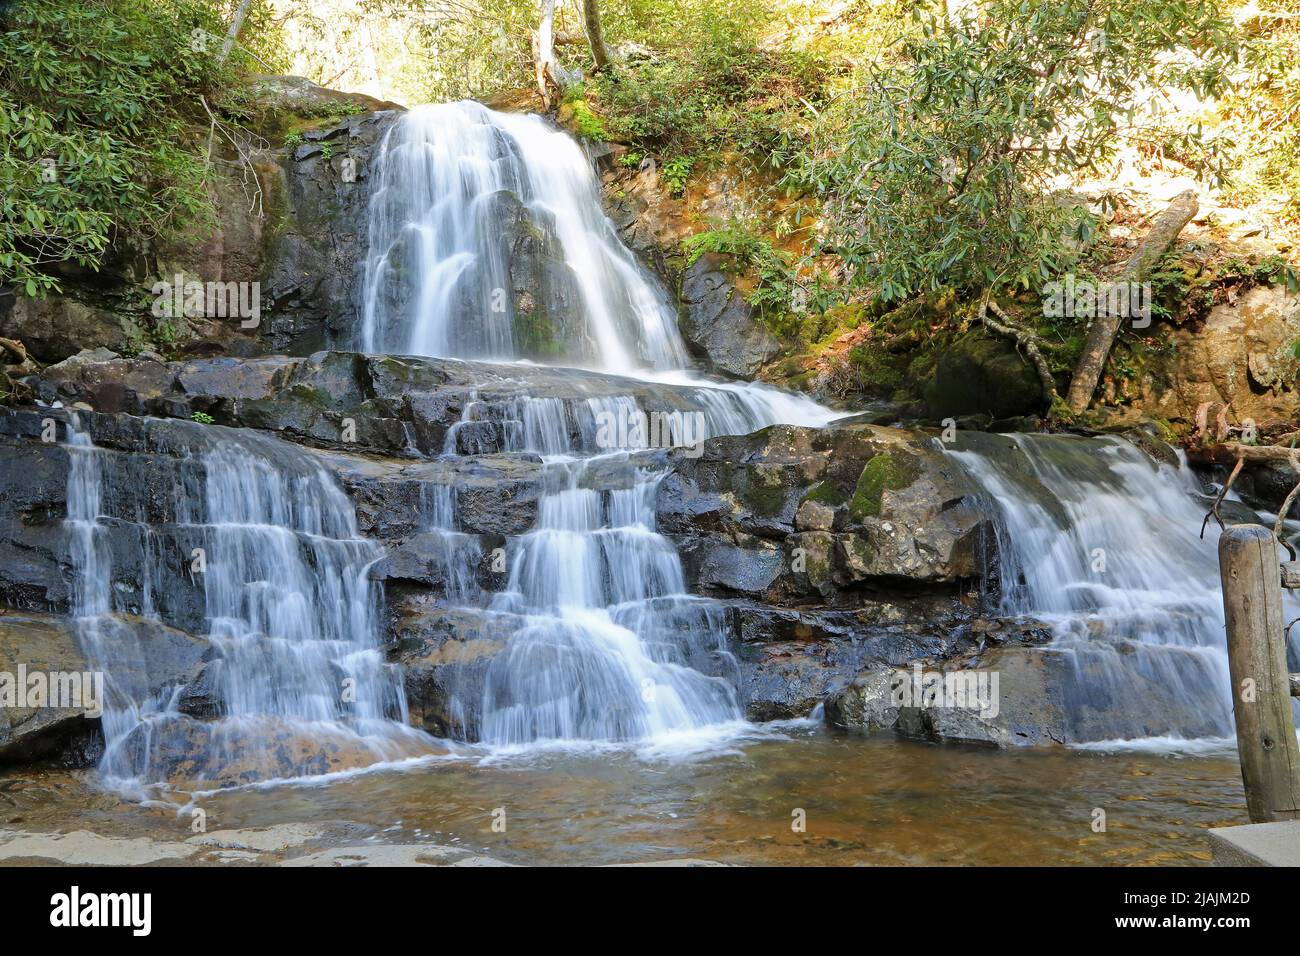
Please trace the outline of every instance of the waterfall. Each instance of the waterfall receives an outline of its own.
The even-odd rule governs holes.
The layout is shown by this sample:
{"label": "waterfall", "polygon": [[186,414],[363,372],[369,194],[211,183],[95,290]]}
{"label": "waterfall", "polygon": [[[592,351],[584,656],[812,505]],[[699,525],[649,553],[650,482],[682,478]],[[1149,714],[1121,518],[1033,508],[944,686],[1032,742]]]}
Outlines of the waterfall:
{"label": "waterfall", "polygon": [[[662,473],[638,467],[622,449],[588,458],[597,414],[635,411],[630,397],[579,402],[566,411],[581,419],[570,428],[565,409],[531,400],[513,450],[543,452],[547,474],[536,527],[519,541],[506,589],[492,599],[491,610],[520,616],[524,622],[490,668],[483,693],[481,739],[493,745],[517,745],[539,740],[666,741],[707,726],[739,722],[741,714],[734,687],[738,669],[725,641],[721,609],[715,603],[687,595],[680,560],[670,542],[655,532],[654,496]],[[584,485],[591,467],[612,465],[623,470],[628,487],[600,492]]]}
{"label": "waterfall", "polygon": [[[835,416],[809,399],[757,384],[708,382],[690,375],[671,297],[622,244],[601,207],[593,167],[575,141],[540,117],[497,113],[472,102],[413,108],[389,130],[379,149],[370,213],[360,341],[362,349],[442,357],[529,360],[597,369],[657,382],[677,413],[695,415],[701,425],[697,438],[746,433],[777,422],[823,424]],[[742,725],[736,662],[727,649],[724,611],[718,603],[688,595],[680,559],[671,543],[655,531],[654,499],[663,468],[632,457],[645,443],[601,441],[600,422],[633,418],[643,411],[632,394],[583,397],[580,385],[572,396],[524,396],[467,402],[461,424],[449,429],[444,454],[466,451],[461,430],[471,422],[499,422],[506,451],[539,454],[545,465],[536,527],[510,544],[508,580],[503,592],[487,596],[446,568],[448,605],[476,607],[510,631],[483,680],[450,703],[465,735],[502,748],[558,741],[640,742],[644,747],[673,747]],[[456,527],[453,489],[437,489],[434,528],[445,560],[460,561],[473,546]],[[596,475],[621,474],[622,486],[598,490]],[[538,315],[546,317],[552,338],[539,348]],[[538,281],[525,291],[516,280],[521,272]]]}
{"label": "waterfall", "polygon": [[[551,345],[572,363],[611,371],[684,367],[686,359],[670,297],[635,262],[599,206],[597,178],[577,142],[539,116],[496,113],[472,101],[415,107],[388,131],[380,146],[369,220],[369,252],[365,266],[360,344],[364,351],[466,358],[511,359],[527,355],[524,328],[528,308],[570,313],[551,317],[566,334]],[[506,247],[512,240],[531,242],[550,302],[520,302],[512,275],[519,250]]]}
{"label": "waterfall", "polygon": [[1054,637],[1048,651],[1066,663],[1067,686],[1062,690],[1078,742],[1141,738],[1173,740],[1231,737],[1233,723],[1216,544],[1218,529],[1211,520],[1204,541],[1199,537],[1205,510],[1189,493],[1200,490],[1187,470],[1155,465],[1144,453],[1123,439],[1029,435],[965,437],[954,455],[984,490],[998,517],[1002,614],[1034,616],[1049,623]]}
{"label": "waterfall", "polygon": [[204,678],[217,719],[201,722],[180,711],[174,694],[151,700],[142,687],[122,686],[120,662],[127,659],[133,632],[114,605],[110,526],[133,519],[130,514],[105,515],[102,490],[104,455],[74,423],[69,429],[70,471],[67,518],[75,576],[74,614],[79,638],[91,663],[109,675],[109,697],[104,716],[104,776],[120,784],[243,782],[316,773],[413,755],[429,748],[422,736],[406,727],[406,705],[399,675],[382,660],[378,623],[379,593],[366,574],[382,550],[358,534],[352,506],[330,477],[302,453],[260,436],[234,433],[186,459],[167,490],[176,507],[172,533],[199,544],[188,554],[190,574],[202,589],[207,632],[213,651]]}

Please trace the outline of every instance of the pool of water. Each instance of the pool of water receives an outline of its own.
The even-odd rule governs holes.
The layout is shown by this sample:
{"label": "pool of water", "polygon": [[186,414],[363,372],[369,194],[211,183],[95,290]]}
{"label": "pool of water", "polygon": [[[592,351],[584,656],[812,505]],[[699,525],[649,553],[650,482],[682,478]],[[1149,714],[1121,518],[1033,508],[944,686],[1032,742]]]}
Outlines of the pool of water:
{"label": "pool of water", "polygon": [[[327,824],[337,841],[452,844],[511,863],[606,864],[693,858],[740,864],[825,865],[977,864],[982,865],[1196,865],[1210,862],[1206,828],[1247,822],[1237,762],[1231,753],[1187,754],[998,751],[926,745],[882,737],[841,736],[816,726],[798,726],[720,754],[658,762],[621,751],[540,753],[525,757],[453,760],[363,773],[328,782],[222,792],[200,798],[209,830],[255,828],[294,823]],[[173,840],[189,836],[190,816],[168,808],[139,806],[98,788],[91,773],[25,772],[0,776],[0,827],[12,831],[86,830],[114,836]],[[1105,831],[1093,830],[1099,810],[1105,813]]]}

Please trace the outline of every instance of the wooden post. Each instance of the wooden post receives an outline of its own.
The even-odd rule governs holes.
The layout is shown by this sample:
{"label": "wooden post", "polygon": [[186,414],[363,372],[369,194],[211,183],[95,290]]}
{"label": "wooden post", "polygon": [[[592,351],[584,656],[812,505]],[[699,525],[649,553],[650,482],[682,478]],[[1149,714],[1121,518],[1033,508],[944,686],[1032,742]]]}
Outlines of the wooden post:
{"label": "wooden post", "polygon": [[1291,708],[1282,604],[1281,573],[1277,540],[1269,529],[1256,525],[1232,525],[1225,529],[1219,540],[1219,556],[1238,747],[1249,816],[1252,823],[1300,818],[1300,755]]}

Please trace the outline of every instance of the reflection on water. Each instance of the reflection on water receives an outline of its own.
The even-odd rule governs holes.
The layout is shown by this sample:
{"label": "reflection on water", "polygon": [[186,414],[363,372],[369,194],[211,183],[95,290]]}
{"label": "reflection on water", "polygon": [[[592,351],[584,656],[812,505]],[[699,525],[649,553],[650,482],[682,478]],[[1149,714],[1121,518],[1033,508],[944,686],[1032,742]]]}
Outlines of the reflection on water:
{"label": "reflection on water", "polygon": [[[514,863],[594,864],[700,858],[743,864],[830,865],[970,864],[1062,865],[1202,864],[1209,861],[1205,828],[1247,822],[1234,756],[1007,752],[932,746],[881,738],[838,737],[816,728],[790,730],[795,740],[756,741],[739,752],[686,762],[653,764],[624,753],[547,754],[516,762],[444,763],[401,772],[377,772],[322,784],[222,793],[203,800],[210,830],[300,822],[330,825],[351,841],[424,842],[459,845]],[[33,830],[72,829],[172,840],[188,836],[189,818],[122,802],[94,789],[85,774],[0,775],[0,826]],[[507,832],[492,832],[492,811],[505,807]],[[794,810],[806,810],[807,831],[791,831]],[[1106,811],[1106,832],[1092,832],[1095,808]]]}

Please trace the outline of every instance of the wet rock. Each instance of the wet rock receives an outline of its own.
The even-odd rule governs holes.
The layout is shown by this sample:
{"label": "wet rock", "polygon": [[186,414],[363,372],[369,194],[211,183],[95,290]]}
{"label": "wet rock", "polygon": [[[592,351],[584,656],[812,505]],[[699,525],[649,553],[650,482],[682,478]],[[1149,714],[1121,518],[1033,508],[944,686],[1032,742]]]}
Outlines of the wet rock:
{"label": "wet rock", "polygon": [[893,583],[922,588],[982,577],[993,540],[990,521],[974,487],[954,463],[910,433],[863,424],[813,429],[777,425],[751,435],[710,439],[697,459],[674,451],[669,457],[672,470],[658,488],[658,525],[678,543],[690,582],[702,593],[727,597],[745,593],[774,603],[809,598],[835,606],[852,602],[851,594]]}
{"label": "wet rock", "polygon": [[484,682],[493,659],[504,650],[513,632],[527,623],[519,616],[470,608],[448,608],[433,594],[414,592],[390,603],[390,632],[396,642],[389,659],[402,667],[412,724],[436,736],[475,740],[479,736]]}
{"label": "wet rock", "polygon": [[92,764],[103,750],[99,721],[109,693],[127,692],[137,699],[148,699],[194,679],[208,650],[208,641],[146,619],[119,616],[100,625],[115,649],[112,689],[86,658],[71,620],[42,614],[0,613],[0,676],[0,686],[17,676],[21,666],[27,675],[56,673],[68,681],[67,690],[83,685],[75,706],[58,707],[52,689],[43,706],[23,707],[6,702],[0,709],[0,762],[29,761],[46,756],[77,767]]}
{"label": "wet rock", "polygon": [[123,755],[130,766],[183,791],[228,788],[268,780],[320,775],[365,767],[383,760],[401,760],[445,751],[421,735],[392,736],[381,740],[359,735],[342,725],[304,725],[268,716],[229,721],[206,722],[180,716],[136,726],[122,742]]}
{"label": "wet rock", "polygon": [[[322,348],[356,343],[366,248],[365,231],[372,184],[371,172],[378,145],[401,113],[388,109],[327,122],[303,135],[312,139],[297,151],[280,153],[278,166],[268,173],[266,233],[270,236],[262,278],[264,312],[259,332],[266,351],[304,356]],[[351,175],[343,175],[345,162]]]}
{"label": "wet rock", "polygon": [[750,603],[732,604],[735,652],[740,666],[740,697],[749,719],[761,720],[806,717],[823,701],[830,709],[832,699],[865,670],[887,663],[903,664],[914,659],[944,657],[972,645],[961,614],[919,599],[896,603],[875,601],[852,610],[833,610],[822,608],[782,608]]}
{"label": "wet rock", "polygon": [[167,363],[105,356],[103,361],[65,362],[29,379],[39,398],[48,403],[85,403],[97,410],[187,419],[199,411],[222,425],[274,431],[288,439],[317,447],[404,457],[437,456],[445,451],[448,436],[469,429],[466,440],[503,444],[506,433],[520,431],[526,401],[555,400],[562,405],[572,443],[592,445],[598,432],[590,399],[629,398],[647,414],[700,411],[704,401],[688,390],[579,369],[325,351],[302,358],[275,356],[244,359],[219,358]]}
{"label": "wet rock", "polygon": [[832,726],[870,733],[885,730],[893,730],[898,720],[899,710],[893,695],[895,682],[900,679],[896,668],[877,668],[857,676],[844,688],[828,696],[825,701],[825,720]]}

